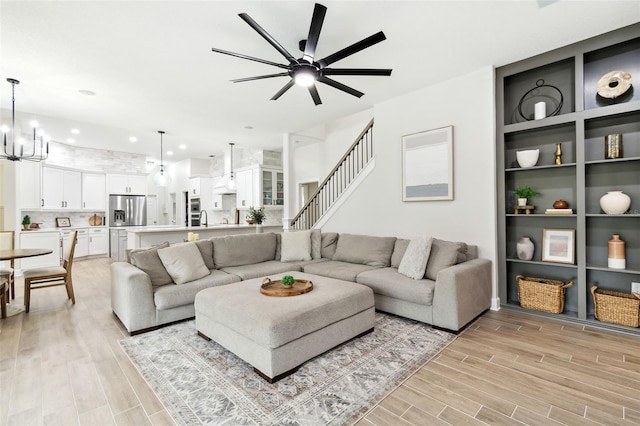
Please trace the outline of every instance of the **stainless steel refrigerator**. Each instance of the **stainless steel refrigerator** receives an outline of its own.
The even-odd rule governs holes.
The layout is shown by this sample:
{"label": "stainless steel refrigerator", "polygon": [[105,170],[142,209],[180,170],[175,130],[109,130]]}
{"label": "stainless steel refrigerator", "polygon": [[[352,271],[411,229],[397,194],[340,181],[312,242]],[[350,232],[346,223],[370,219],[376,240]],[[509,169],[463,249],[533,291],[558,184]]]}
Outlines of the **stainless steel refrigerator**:
{"label": "stainless steel refrigerator", "polygon": [[124,226],[146,226],[146,196],[138,195],[110,195],[109,210],[110,214],[109,219],[109,226],[115,227]]}

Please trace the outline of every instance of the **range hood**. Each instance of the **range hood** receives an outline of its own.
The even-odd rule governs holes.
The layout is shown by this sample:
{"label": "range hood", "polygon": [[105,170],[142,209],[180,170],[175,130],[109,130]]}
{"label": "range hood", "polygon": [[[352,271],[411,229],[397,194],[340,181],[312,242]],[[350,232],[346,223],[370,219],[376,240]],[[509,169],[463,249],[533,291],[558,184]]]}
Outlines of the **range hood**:
{"label": "range hood", "polygon": [[235,177],[233,171],[233,147],[234,143],[229,143],[229,148],[227,152],[225,152],[224,159],[224,168],[223,175],[214,185],[213,192],[216,194],[236,194],[235,183]]}

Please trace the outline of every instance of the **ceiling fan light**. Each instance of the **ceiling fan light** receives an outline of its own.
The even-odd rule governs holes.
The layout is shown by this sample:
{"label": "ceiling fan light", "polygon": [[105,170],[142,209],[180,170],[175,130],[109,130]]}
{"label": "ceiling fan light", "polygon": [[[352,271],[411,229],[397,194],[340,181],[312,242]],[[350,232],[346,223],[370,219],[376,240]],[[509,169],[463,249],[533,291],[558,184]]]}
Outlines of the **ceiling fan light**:
{"label": "ceiling fan light", "polygon": [[305,87],[309,87],[313,85],[316,81],[316,77],[315,73],[310,70],[301,70],[296,72],[294,78],[295,83],[300,86]]}

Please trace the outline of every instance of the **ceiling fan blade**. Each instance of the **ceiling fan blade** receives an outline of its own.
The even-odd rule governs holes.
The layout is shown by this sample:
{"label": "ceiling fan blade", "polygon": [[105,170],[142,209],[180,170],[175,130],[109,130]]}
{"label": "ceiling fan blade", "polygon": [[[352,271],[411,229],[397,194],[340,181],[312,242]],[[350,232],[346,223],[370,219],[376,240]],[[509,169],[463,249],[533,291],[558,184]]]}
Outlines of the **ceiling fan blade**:
{"label": "ceiling fan blade", "polygon": [[213,52],[220,53],[240,58],[258,62],[274,66],[285,69],[289,69],[287,65],[277,63],[270,61],[241,54],[223,50],[215,48],[211,48]]}
{"label": "ceiling fan blade", "polygon": [[318,81],[326,84],[359,98],[365,94],[363,93],[343,84],[331,79],[321,75],[322,76],[318,76]]}
{"label": "ceiling fan blade", "polygon": [[327,9],[326,7],[317,3],[315,5],[311,23],[308,36],[306,40],[303,58],[311,64],[314,60],[315,52],[325,16]]}
{"label": "ceiling fan blade", "polygon": [[231,82],[237,83],[257,80],[269,78],[285,76],[289,76],[289,72],[284,72],[286,73],[281,73],[258,76],[236,79],[231,80]]}
{"label": "ceiling fan blade", "polygon": [[381,31],[373,35],[351,45],[325,58],[318,61],[321,68],[323,68],[348,56],[352,55],[356,53],[380,42],[385,40],[387,38],[382,31]]}
{"label": "ceiling fan blade", "polygon": [[321,71],[323,75],[331,75],[372,76],[390,76],[392,72],[392,69],[377,69],[355,68],[346,69],[346,68],[339,69],[329,68],[323,68]]}
{"label": "ceiling fan blade", "polygon": [[270,100],[276,100],[281,96],[295,84],[293,79],[291,79],[288,83],[279,90]]}
{"label": "ceiling fan blade", "polygon": [[315,84],[313,85],[308,87],[310,94],[313,99],[316,106],[322,103],[320,98],[316,87]]}
{"label": "ceiling fan blade", "polygon": [[256,22],[246,13],[242,13],[238,15],[258,33],[279,52],[291,63],[297,63],[297,60],[278,42],[269,34]]}

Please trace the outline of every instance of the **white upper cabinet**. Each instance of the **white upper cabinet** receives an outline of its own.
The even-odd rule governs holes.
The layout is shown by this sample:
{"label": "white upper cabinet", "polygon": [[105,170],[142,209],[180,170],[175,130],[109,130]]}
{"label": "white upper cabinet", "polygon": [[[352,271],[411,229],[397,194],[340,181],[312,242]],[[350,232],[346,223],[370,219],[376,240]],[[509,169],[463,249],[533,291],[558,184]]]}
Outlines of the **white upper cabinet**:
{"label": "white upper cabinet", "polygon": [[253,206],[254,198],[254,169],[235,172],[236,198],[237,208],[242,209],[246,209]]}
{"label": "white upper cabinet", "polygon": [[57,210],[64,209],[81,209],[82,183],[81,172],[47,167],[42,167],[42,207],[45,209],[53,209]]}
{"label": "white upper cabinet", "polygon": [[19,204],[21,209],[34,209],[38,210],[42,207],[41,184],[41,178],[42,174],[40,162],[23,161],[16,165],[19,169],[20,177],[20,188],[19,195],[20,199]]}
{"label": "white upper cabinet", "polygon": [[109,174],[108,177],[108,182],[109,194],[143,195],[147,195],[147,179],[145,175],[131,175]]}
{"label": "white upper cabinet", "polygon": [[82,173],[82,208],[89,210],[106,210],[106,175],[97,173]]}

